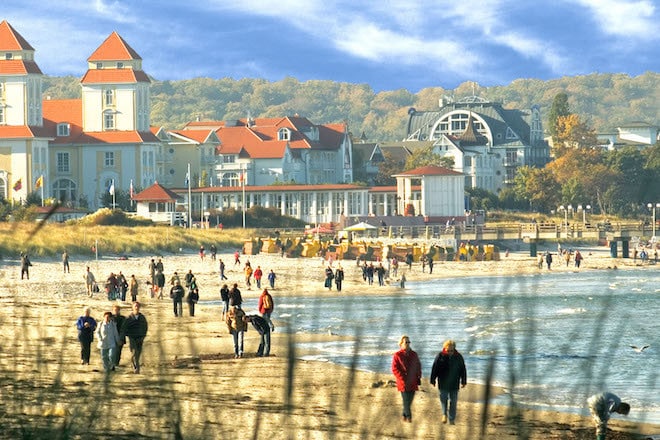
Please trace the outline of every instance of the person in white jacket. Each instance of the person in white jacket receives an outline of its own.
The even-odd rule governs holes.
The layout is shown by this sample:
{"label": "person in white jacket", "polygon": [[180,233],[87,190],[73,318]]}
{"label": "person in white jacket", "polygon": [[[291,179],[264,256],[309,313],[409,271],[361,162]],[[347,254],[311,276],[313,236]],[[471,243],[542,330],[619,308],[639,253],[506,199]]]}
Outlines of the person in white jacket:
{"label": "person in white jacket", "polygon": [[116,324],[112,318],[112,312],[108,311],[104,313],[103,321],[98,325],[96,330],[97,340],[97,345],[101,352],[101,356],[103,363],[104,370],[107,372],[114,371],[115,364],[114,362],[116,349],[120,343],[119,333],[117,329]]}

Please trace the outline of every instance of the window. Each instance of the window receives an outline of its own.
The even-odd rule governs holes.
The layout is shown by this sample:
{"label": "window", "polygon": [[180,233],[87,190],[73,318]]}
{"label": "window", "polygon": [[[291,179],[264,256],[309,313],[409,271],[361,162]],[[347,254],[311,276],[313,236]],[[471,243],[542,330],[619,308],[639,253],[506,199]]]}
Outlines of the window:
{"label": "window", "polygon": [[5,124],[5,115],[4,106],[0,105],[0,124]]}
{"label": "window", "polygon": [[68,123],[59,123],[57,126],[57,136],[61,137],[68,136],[69,136],[70,132],[70,127]]}
{"label": "window", "polygon": [[115,114],[112,112],[105,112],[104,115],[104,129],[107,130],[111,130],[115,129]]}
{"label": "window", "polygon": [[106,89],[105,91],[104,89],[104,105],[107,106],[114,106],[115,104],[115,95],[114,90],[110,89]]}
{"label": "window", "polygon": [[281,141],[289,141],[291,137],[291,133],[289,129],[287,128],[280,128],[278,131],[278,140]]}
{"label": "window", "polygon": [[58,152],[56,155],[56,168],[58,173],[70,173],[70,160],[69,153],[65,152]]}
{"label": "window", "polygon": [[509,127],[507,127],[506,134],[506,139],[518,139],[518,138],[514,131]]}
{"label": "window", "polygon": [[115,164],[114,152],[105,152],[104,155],[104,167],[108,168],[112,168],[116,165]]}
{"label": "window", "polygon": [[122,69],[124,67],[124,63],[122,62],[117,62],[116,66],[118,69]]}
{"label": "window", "polygon": [[[68,179],[58,179],[53,185],[53,197],[61,202],[71,202],[76,201],[76,184],[72,181]],[[62,154],[68,154],[66,153],[59,153]]]}
{"label": "window", "polygon": [[5,98],[5,83],[1,82],[0,82],[0,100],[4,100]]}
{"label": "window", "polygon": [[100,69],[99,70],[103,68],[103,63],[99,62],[98,62],[96,64],[96,69]]}
{"label": "window", "polygon": [[11,52],[7,52],[5,56],[6,61],[7,60],[9,60],[13,59],[13,54]]}
{"label": "window", "polygon": [[236,159],[237,158],[233,155],[223,155],[222,158],[223,163],[235,163]]}

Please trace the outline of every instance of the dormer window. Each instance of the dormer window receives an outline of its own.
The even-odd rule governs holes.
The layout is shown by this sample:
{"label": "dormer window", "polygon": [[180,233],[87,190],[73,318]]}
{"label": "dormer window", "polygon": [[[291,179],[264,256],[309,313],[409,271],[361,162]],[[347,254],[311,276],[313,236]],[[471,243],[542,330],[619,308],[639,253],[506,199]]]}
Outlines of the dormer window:
{"label": "dormer window", "polygon": [[96,69],[97,69],[101,70],[103,67],[103,63],[99,62],[97,62],[96,65]]}
{"label": "dormer window", "polygon": [[511,140],[518,139],[518,137],[513,130],[509,127],[507,127],[506,134],[506,139]]}
{"label": "dormer window", "polygon": [[65,137],[70,135],[70,125],[67,123],[58,123],[57,126],[57,136],[60,137]]}
{"label": "dormer window", "polygon": [[119,70],[120,69],[124,68],[124,63],[122,62],[117,62],[116,66]]}
{"label": "dormer window", "polygon": [[14,59],[13,58],[13,53],[9,52],[8,51],[5,55],[5,59],[8,60]]}
{"label": "dormer window", "polygon": [[278,140],[281,141],[287,141],[291,140],[291,133],[290,129],[286,128],[280,128],[278,131]]}
{"label": "dormer window", "polygon": [[114,90],[110,89],[106,89],[105,91],[104,89],[104,103],[106,107],[115,105],[115,95]]}

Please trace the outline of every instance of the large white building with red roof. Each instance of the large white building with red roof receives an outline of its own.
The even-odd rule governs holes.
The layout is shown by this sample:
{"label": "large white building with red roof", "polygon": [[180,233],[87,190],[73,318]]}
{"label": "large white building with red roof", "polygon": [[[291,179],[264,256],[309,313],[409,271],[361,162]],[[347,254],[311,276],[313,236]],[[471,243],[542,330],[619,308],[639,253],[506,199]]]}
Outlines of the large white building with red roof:
{"label": "large white building with red roof", "polygon": [[81,79],[81,99],[42,100],[42,73],[34,60],[34,49],[7,21],[0,24],[0,136],[0,195],[7,199],[24,200],[29,194],[43,184],[45,198],[52,197],[68,205],[98,207],[102,196],[114,181],[115,190],[128,190],[132,180],[135,186],[147,187],[165,173],[162,141],[151,131],[149,118],[151,105],[149,92],[150,80],[142,69],[142,58],[114,31],[88,58],[87,70]]}

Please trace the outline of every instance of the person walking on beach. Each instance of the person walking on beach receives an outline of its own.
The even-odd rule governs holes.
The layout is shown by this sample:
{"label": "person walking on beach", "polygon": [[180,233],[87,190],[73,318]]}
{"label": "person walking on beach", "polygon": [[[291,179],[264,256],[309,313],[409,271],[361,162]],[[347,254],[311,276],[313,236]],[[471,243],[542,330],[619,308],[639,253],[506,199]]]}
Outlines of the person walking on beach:
{"label": "person walking on beach", "polygon": [[219,259],[219,265],[220,279],[221,281],[226,280],[228,279],[225,274],[226,265],[225,264],[222,259]]}
{"label": "person walking on beach", "polygon": [[29,258],[27,253],[21,253],[21,280],[25,278],[29,280],[29,267],[33,265],[32,264]]}
{"label": "person walking on beach", "polygon": [[269,283],[271,289],[274,289],[276,277],[276,275],[272,268],[267,276]]}
{"label": "person walking on beach", "polygon": [[165,284],[165,277],[164,273],[160,270],[157,270],[155,277],[155,288],[158,295],[157,296],[158,299],[163,299],[163,292]]}
{"label": "person walking on beach", "polygon": [[630,410],[630,406],[627,402],[622,402],[618,396],[610,392],[603,392],[592,396],[586,401],[593,419],[596,425],[596,440],[606,440],[607,425],[610,417],[610,414],[615,412],[620,414],[627,415]]}
{"label": "person walking on beach", "polygon": [[129,345],[132,355],[132,363],[134,371],[136,374],[140,373],[140,361],[144,338],[145,338],[148,331],[148,323],[145,316],[139,312],[141,306],[139,302],[134,302],[133,306],[133,311],[125,320],[120,333],[120,341],[127,337],[129,340]]}
{"label": "person walking on beach", "polygon": [[386,270],[385,269],[382,264],[382,262],[380,262],[376,269],[377,276],[378,278],[378,282],[379,286],[384,286],[384,279]]}
{"label": "person walking on beach", "polygon": [[118,275],[117,278],[119,284],[120,296],[121,301],[124,302],[126,299],[126,295],[128,287],[128,283],[124,275],[121,270]]}
{"label": "person walking on beach", "polygon": [[338,265],[334,275],[335,277],[335,282],[337,290],[337,291],[341,291],[342,289],[342,285],[344,278],[344,271],[341,265],[339,263]]}
{"label": "person walking on beach", "polygon": [[194,317],[195,311],[195,306],[199,299],[199,290],[196,286],[195,288],[190,290],[187,297],[187,301],[189,309],[189,313],[191,317]]}
{"label": "person walking on beach", "polygon": [[98,339],[97,346],[101,352],[101,357],[103,364],[104,371],[108,373],[115,370],[115,352],[116,348],[119,344],[119,334],[117,330],[115,321],[112,318],[112,312],[109,311],[104,313],[103,321],[98,326],[96,331],[97,339]]}
{"label": "person walking on beach", "polygon": [[242,357],[243,353],[244,332],[247,331],[247,323],[245,318],[245,314],[241,308],[237,306],[231,306],[226,317],[226,322],[229,333],[233,336],[234,352],[234,358],[237,359]]}
{"label": "person walking on beach", "polygon": [[549,251],[547,252],[546,253],[545,258],[548,270],[551,270],[551,265],[553,261],[553,259],[552,255]]}
{"label": "person walking on beach", "polygon": [[574,265],[576,268],[580,268],[581,262],[583,259],[583,257],[579,250],[575,250],[574,261]]}
{"label": "person walking on beach", "polygon": [[205,248],[202,244],[199,249],[199,254],[201,261],[204,261],[205,255]]}
{"label": "person walking on beach", "polygon": [[81,347],[81,361],[82,365],[89,365],[91,352],[91,344],[93,340],[94,332],[96,330],[97,324],[96,320],[90,316],[91,312],[91,308],[86,306],[83,310],[83,314],[77,319],[76,326],[78,330],[78,337]]}
{"label": "person walking on beach", "polygon": [[240,266],[241,262],[240,261],[240,254],[238,250],[236,252],[235,250],[234,256],[235,262],[235,266],[238,265]]}
{"label": "person walking on beach", "polygon": [[268,290],[264,289],[258,300],[258,310],[261,315],[267,322],[269,326],[270,330],[274,331],[274,326],[271,319],[271,316],[274,309],[274,302],[272,297]]}
{"label": "person walking on beach", "polygon": [[217,248],[215,244],[211,244],[210,247],[211,260],[214,261],[216,261],[217,252]]}
{"label": "person walking on beach", "polygon": [[429,269],[429,274],[432,274],[433,270],[434,261],[432,257],[430,256],[429,255],[427,262]]}
{"label": "person walking on beach", "polygon": [[463,357],[456,349],[456,343],[452,340],[446,340],[443,345],[443,349],[436,357],[433,364],[430,379],[431,385],[435,386],[437,380],[442,411],[442,423],[455,424],[457,408],[457,402],[459,387],[465,387],[467,377],[465,363]]}
{"label": "person walking on beach", "polygon": [[129,291],[131,296],[131,300],[133,303],[137,302],[137,298],[138,292],[139,287],[138,282],[134,274],[132,274],[130,279],[129,286]]}
{"label": "person walking on beach", "polygon": [[242,303],[242,296],[237,284],[235,282],[232,288],[229,292],[229,307],[235,306],[240,307],[241,307]]}
{"label": "person walking on beach", "polygon": [[401,392],[403,406],[402,417],[404,422],[412,422],[411,406],[415,393],[421,383],[421,365],[417,353],[410,348],[410,339],[407,335],[403,335],[399,342],[400,350],[393,355],[392,366],[392,371],[396,379],[397,390]]}
{"label": "person walking on beach", "polygon": [[93,273],[91,272],[89,267],[87,267],[86,270],[84,277],[86,285],[88,297],[92,297],[93,293],[93,287],[96,281]]}
{"label": "person walking on beach", "polygon": [[182,308],[183,298],[185,295],[185,291],[183,287],[178,281],[170,290],[170,297],[173,302],[173,306],[174,316],[177,317],[182,316]]}
{"label": "person walking on beach", "polygon": [[223,305],[222,312],[222,318],[224,319],[228,311],[229,303],[229,294],[230,290],[227,284],[225,284],[221,287],[220,292],[221,300]]}
{"label": "person walking on beach", "polygon": [[332,281],[334,277],[334,273],[331,267],[328,265],[325,270],[325,278],[324,287],[328,288],[328,290],[332,290]]}
{"label": "person walking on beach", "polygon": [[263,272],[259,265],[254,271],[253,276],[255,280],[257,288],[257,289],[261,289],[261,281],[263,274]]}
{"label": "person walking on beach", "polygon": [[66,250],[65,249],[62,255],[62,260],[64,273],[70,273],[69,258],[69,256]]}
{"label": "person walking on beach", "polygon": [[[113,311],[112,318],[115,322],[119,337],[119,332],[123,326],[126,319],[126,317],[121,314],[121,307],[118,303],[113,306]],[[125,338],[121,338],[118,343],[114,352],[114,364],[115,366],[119,365],[120,360],[123,347],[125,343]]]}
{"label": "person walking on beach", "polygon": [[255,329],[260,335],[260,344],[256,353],[256,357],[268,357],[270,352],[271,329],[267,321],[262,317],[258,315],[247,315],[246,320],[250,322]]}
{"label": "person walking on beach", "polygon": [[244,270],[245,280],[246,285],[249,291],[251,288],[251,280],[253,272],[253,270],[251,266],[248,261],[245,266]]}

